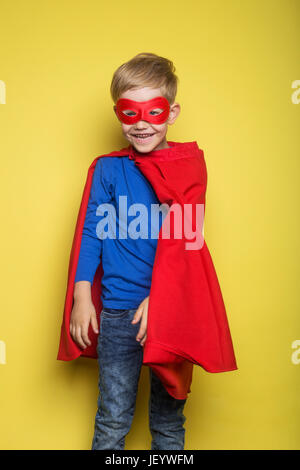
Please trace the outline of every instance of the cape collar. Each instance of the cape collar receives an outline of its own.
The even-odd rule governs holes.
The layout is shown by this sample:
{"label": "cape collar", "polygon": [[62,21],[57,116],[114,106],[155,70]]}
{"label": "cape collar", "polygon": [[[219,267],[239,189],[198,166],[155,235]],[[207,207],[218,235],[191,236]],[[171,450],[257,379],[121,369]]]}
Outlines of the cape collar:
{"label": "cape collar", "polygon": [[196,141],[188,142],[183,142],[167,141],[169,148],[162,149],[144,153],[138,152],[131,144],[125,149],[128,151],[129,159],[137,161],[140,161],[146,158],[149,158],[161,161],[164,160],[171,160],[191,156],[189,157],[199,155],[200,150]]}

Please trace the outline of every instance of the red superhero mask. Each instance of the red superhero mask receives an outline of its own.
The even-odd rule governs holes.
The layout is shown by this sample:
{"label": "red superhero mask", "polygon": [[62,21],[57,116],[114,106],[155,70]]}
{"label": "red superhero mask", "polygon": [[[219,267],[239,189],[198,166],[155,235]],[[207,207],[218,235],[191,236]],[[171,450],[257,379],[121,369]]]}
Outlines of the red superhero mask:
{"label": "red superhero mask", "polygon": [[[141,120],[149,122],[155,124],[162,124],[168,119],[170,108],[169,102],[166,98],[162,96],[158,96],[150,100],[142,102],[135,101],[128,99],[119,99],[116,104],[116,112],[118,117],[120,121],[126,124],[133,124]],[[162,111],[158,114],[156,113],[158,108]],[[155,111],[155,115],[150,113]],[[125,111],[130,114],[125,114]]]}

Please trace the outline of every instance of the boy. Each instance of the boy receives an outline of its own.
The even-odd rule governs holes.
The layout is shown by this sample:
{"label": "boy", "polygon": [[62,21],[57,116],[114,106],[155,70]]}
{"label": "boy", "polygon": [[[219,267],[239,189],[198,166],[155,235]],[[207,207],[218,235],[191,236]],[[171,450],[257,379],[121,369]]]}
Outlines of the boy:
{"label": "boy", "polygon": [[[196,142],[179,143],[166,140],[167,127],[175,122],[181,107],[176,103],[177,79],[172,62],[155,54],[141,53],[118,68],[112,79],[111,92],[115,104],[114,110],[121,124],[123,134],[130,144],[128,148],[95,159],[90,167],[79,213],[70,259],[68,286],[58,359],[71,360],[81,355],[99,358],[99,395],[92,449],[107,449],[122,450],[133,419],[139,377],[142,364],[149,365],[151,388],[149,403],[149,421],[152,437],[151,450],[184,450],[185,434],[183,409],[191,386],[193,364],[201,365],[208,372],[223,372],[237,369],[224,303],[212,261],[205,241],[198,242],[199,229],[192,233],[197,238],[197,243],[187,243],[190,234],[157,239],[163,220],[153,222],[152,209],[161,203],[171,207],[165,221],[175,206],[184,212],[184,231],[190,215],[184,206],[190,206],[193,210],[204,207],[207,177],[203,151],[199,149]],[[176,218],[176,230],[182,228],[182,220]],[[98,326],[99,304],[103,307],[100,316],[100,332]],[[124,206],[124,197],[129,208],[128,217]],[[132,219],[137,209],[141,217]],[[97,337],[97,351],[92,350]],[[96,296],[101,289],[101,301]],[[109,231],[103,230],[108,223]],[[103,277],[99,269],[102,265]]]}
{"label": "boy", "polygon": [[[70,325],[70,331],[73,338],[84,349],[89,342],[87,335],[89,321],[98,331],[95,308],[91,299],[91,285],[101,254],[104,272],[102,283],[102,310],[98,348],[99,372],[99,395],[92,449],[124,449],[125,437],[130,429],[134,413],[138,383],[143,357],[143,348],[147,335],[147,316],[151,278],[157,239],[99,239],[96,234],[96,226],[99,220],[95,212],[99,204],[112,202],[117,205],[119,195],[127,196],[129,205],[138,202],[150,208],[151,204],[159,202],[152,188],[131,160],[126,157],[116,158],[108,157],[98,161],[95,171],[83,234],[80,254],[75,281],[74,302]],[[176,94],[176,79],[170,61],[152,54],[138,54],[132,61],[117,70],[112,81],[111,90],[114,100],[125,99],[144,102],[162,95],[161,88],[155,84],[162,83],[172,103]],[[184,449],[185,421],[183,410],[186,400],[177,400],[167,393],[160,381],[149,367],[151,383],[151,396],[149,402],[150,429],[153,437],[151,449]],[[121,122],[122,131],[126,139],[141,153],[168,148],[166,137],[168,126],[174,123],[180,111],[179,103],[173,103],[170,107],[169,117],[165,123],[156,125],[141,120],[132,125]],[[148,80],[140,78],[141,87],[130,89],[119,95],[120,82],[129,80],[130,67],[135,73],[139,71],[150,76]],[[151,81],[151,69],[156,66],[157,70]],[[153,114],[162,112],[159,107]]]}

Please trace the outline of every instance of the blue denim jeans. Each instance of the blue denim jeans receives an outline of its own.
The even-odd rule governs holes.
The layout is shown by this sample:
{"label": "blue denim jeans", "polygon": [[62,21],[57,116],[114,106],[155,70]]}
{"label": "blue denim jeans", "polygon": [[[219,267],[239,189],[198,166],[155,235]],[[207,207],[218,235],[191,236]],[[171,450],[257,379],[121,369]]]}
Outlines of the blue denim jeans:
{"label": "blue denim jeans", "polygon": [[[140,326],[140,321],[134,325],[131,322],[137,309],[102,309],[97,347],[99,370],[99,387],[98,406],[95,419],[94,435],[92,445],[92,450],[124,450],[126,436],[130,430],[135,410],[138,385],[143,359],[143,347],[136,339]],[[183,450],[185,441],[185,429],[183,425],[186,419],[183,412],[186,399],[182,400],[176,399],[167,392],[159,379],[149,366],[150,379],[149,416],[149,425],[152,438],[151,450]]]}

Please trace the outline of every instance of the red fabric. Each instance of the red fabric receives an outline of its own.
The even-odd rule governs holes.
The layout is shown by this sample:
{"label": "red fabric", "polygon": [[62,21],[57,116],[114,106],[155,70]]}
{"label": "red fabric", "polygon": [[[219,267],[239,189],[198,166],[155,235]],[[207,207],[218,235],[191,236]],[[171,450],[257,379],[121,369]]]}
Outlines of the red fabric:
{"label": "red fabric", "polygon": [[[116,110],[119,120],[126,124],[133,124],[141,120],[144,120],[154,124],[162,124],[167,120],[169,116],[170,106],[168,101],[164,96],[159,96],[147,101],[140,102],[122,98],[117,101],[116,106]],[[159,108],[163,111],[160,114],[152,115],[149,113],[154,110]],[[132,111],[136,113],[135,115],[127,115],[122,111]]]}
{"label": "red fabric", "polygon": [[[237,366],[226,312],[216,272],[205,239],[201,248],[194,250],[185,250],[185,241],[192,241],[184,237],[180,239],[162,237],[160,229],[153,268],[148,310],[147,338],[144,346],[143,365],[149,366],[161,380],[168,393],[178,399],[185,399],[191,391],[193,364],[201,366],[204,370],[214,373],[236,370]],[[183,143],[168,141],[170,148],[151,152],[146,155],[138,153],[131,145],[118,151],[97,157],[90,165],[80,207],[70,256],[67,287],[59,350],[57,359],[67,361],[75,359],[80,356],[97,358],[97,336],[90,325],[88,334],[92,344],[83,350],[75,343],[70,335],[69,326],[73,302],[74,282],[80,249],[82,233],[94,169],[98,159],[107,156],[120,156],[129,155],[152,186],[160,202],[167,203],[170,208],[173,203],[184,204],[205,204],[207,173],[203,150],[199,149],[196,141]],[[101,294],[102,262],[99,263],[91,289],[99,326],[102,307]]]}

